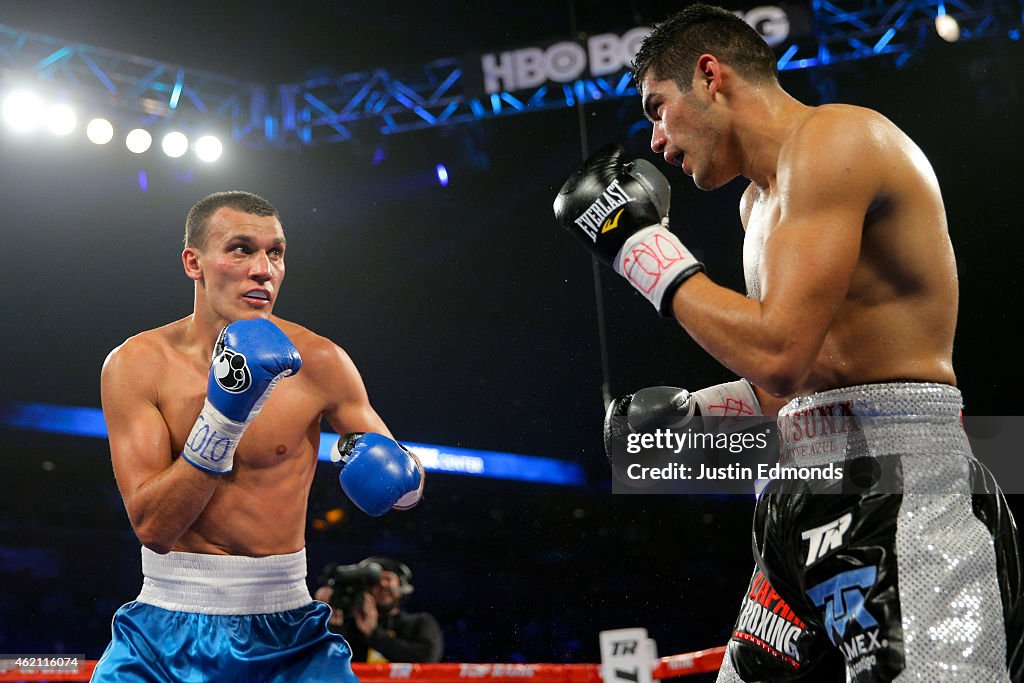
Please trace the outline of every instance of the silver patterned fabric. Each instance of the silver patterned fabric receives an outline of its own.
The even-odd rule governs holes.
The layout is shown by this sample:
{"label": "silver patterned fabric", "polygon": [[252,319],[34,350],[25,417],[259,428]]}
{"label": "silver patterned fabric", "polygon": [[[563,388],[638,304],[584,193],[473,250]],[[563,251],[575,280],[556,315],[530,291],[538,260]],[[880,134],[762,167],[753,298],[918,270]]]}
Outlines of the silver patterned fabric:
{"label": "silver patterned fabric", "polygon": [[973,514],[971,472],[978,466],[959,420],[962,403],[960,392],[952,386],[927,383],[889,383],[842,388],[795,399],[778,413],[783,462],[793,467],[878,458],[882,456],[899,456],[899,477],[873,482],[877,494],[902,494],[896,529],[895,547],[905,664],[896,681],[969,681],[973,683],[1010,680],[1006,665],[1006,639],[993,538],[985,524]]}
{"label": "silver patterned fabric", "polygon": [[730,642],[728,645],[724,658],[716,679],[716,683],[761,683],[758,681],[745,681],[735,669],[732,662],[730,650],[735,646]]}
{"label": "silver patterned fabric", "polygon": [[[942,459],[944,464],[956,464],[946,475],[962,480],[966,475],[966,459],[973,459],[969,442],[960,422],[962,399],[959,390],[952,386],[932,383],[885,383],[849,387],[821,392],[792,400],[779,411],[778,422],[780,433],[782,463],[796,465],[816,465],[864,456],[906,455]],[[906,484],[924,484],[930,482],[912,480]],[[942,487],[935,492],[952,492],[950,488]]]}

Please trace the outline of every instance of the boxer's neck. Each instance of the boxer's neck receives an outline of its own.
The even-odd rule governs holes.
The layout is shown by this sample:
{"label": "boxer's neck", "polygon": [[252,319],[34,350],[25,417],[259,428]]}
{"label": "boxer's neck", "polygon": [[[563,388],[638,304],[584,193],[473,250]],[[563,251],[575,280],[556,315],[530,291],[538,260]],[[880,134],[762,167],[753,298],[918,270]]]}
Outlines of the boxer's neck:
{"label": "boxer's neck", "polygon": [[739,153],[742,175],[763,189],[773,186],[777,172],[781,147],[792,133],[814,109],[801,103],[776,85],[761,85],[745,84],[730,94],[730,107],[733,111],[732,130]]}

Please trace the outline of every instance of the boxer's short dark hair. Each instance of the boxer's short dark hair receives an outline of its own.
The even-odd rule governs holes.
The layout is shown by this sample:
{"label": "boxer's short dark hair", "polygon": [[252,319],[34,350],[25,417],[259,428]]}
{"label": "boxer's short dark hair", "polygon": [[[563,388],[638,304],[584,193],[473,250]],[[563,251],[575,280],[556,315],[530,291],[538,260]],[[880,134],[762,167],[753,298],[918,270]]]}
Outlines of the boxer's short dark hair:
{"label": "boxer's short dark hair", "polygon": [[757,82],[778,81],[777,60],[772,50],[756,30],[736,15],[720,7],[696,3],[675,14],[665,21],[656,25],[652,32],[645,38],[633,61],[632,71],[635,84],[641,89],[643,79],[650,72],[653,77],[660,79],[670,78],[676,82],[681,91],[686,92],[692,87],[692,75],[700,54],[711,54],[730,66],[746,79]]}
{"label": "boxer's short dark hair", "polygon": [[212,215],[221,208],[225,207],[246,213],[262,217],[272,216],[280,219],[279,213],[269,201],[253,193],[242,191],[225,191],[211,194],[196,202],[188,212],[185,223],[184,242],[185,246],[202,249],[205,245],[208,221]]}

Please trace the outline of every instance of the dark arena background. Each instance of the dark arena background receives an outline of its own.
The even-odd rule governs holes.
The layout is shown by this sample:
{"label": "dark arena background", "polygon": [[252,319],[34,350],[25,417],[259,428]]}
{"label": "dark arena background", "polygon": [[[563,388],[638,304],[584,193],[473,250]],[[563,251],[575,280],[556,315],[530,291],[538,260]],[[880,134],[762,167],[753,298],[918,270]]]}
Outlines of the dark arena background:
{"label": "dark arena background", "polygon": [[[716,193],[702,193],[649,150],[650,129],[622,63],[574,62],[596,36],[611,35],[619,55],[637,27],[650,27],[687,3],[663,1],[367,2],[42,2],[0,1],[0,98],[25,89],[75,109],[78,125],[66,136],[0,125],[0,314],[4,355],[0,471],[0,653],[103,653],[112,615],[141,585],[139,549],[113,479],[106,440],[60,418],[72,406],[86,422],[99,406],[99,371],[106,354],[130,335],[189,315],[193,296],[179,259],[185,211],[213,190],[246,189],[276,204],[288,237],[288,276],[275,312],[333,339],[355,359],[375,407],[399,439],[461,454],[435,461],[424,502],[412,512],[367,518],[341,493],[333,464],[320,462],[310,497],[307,536],[310,589],[326,562],[354,563],[371,554],[393,555],[412,566],[415,589],[407,608],[433,612],[445,633],[445,662],[598,662],[601,630],[643,626],[665,656],[724,645],[751,572],[751,496],[613,496],[601,436],[605,397],[656,384],[698,388],[732,379],[729,373],[616,277],[601,271],[596,289],[591,260],[554,221],[550,205],[562,181],[588,153],[613,140],[659,165],[673,180],[672,224],[718,282],[742,291],[739,180]],[[1020,211],[1024,69],[1020,2],[838,1],[831,3],[727,3],[775,41],[784,87],[806,103],[846,102],[877,109],[907,132],[928,155],[942,185],[960,276],[960,308],[955,363],[967,415],[1022,415],[1019,345],[1022,235]],[[160,139],[169,130],[219,136],[224,151],[217,161],[163,154]],[[480,453],[519,455],[507,472],[458,473]],[[115,138],[103,146],[86,140],[85,125],[95,115],[111,120]],[[529,481],[535,457],[550,458],[567,481]],[[136,126],[151,131],[154,145],[143,154],[127,151],[124,134]],[[944,12],[959,21],[959,41],[939,37],[935,19]],[[544,56],[533,69],[508,67],[525,54]]]}

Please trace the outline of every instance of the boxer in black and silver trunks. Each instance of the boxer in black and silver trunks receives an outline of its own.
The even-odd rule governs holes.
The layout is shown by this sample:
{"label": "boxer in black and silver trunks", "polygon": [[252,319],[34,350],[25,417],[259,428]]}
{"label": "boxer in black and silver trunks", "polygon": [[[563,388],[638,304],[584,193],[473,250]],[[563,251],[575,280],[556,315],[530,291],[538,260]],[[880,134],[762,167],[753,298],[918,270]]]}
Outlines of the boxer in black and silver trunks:
{"label": "boxer in black and silver trunks", "polygon": [[554,204],[559,221],[668,317],[673,317],[707,352],[744,379],[694,392],[650,388],[611,403],[608,416],[630,416],[637,405],[650,415],[778,415],[783,464],[820,465],[840,459],[865,471],[858,488],[848,479],[808,490],[781,479],[769,483],[758,499],[754,523],[755,569],[718,681],[1019,681],[1024,671],[1021,557],[1018,533],[1001,493],[986,469],[973,456],[959,420],[962,401],[951,362],[958,294],[956,267],[937,179],[925,155],[903,132],[876,111],[846,105],[805,106],[780,88],[774,54],[752,28],[723,8],[694,4],[655,28],[635,57],[634,76],[653,130],[651,148],[705,190],[718,189],[740,174],[751,181],[740,202],[747,297],[716,284],[668,226],[669,183],[648,161],[625,159],[622,147],[609,146],[594,155],[565,183]]}

